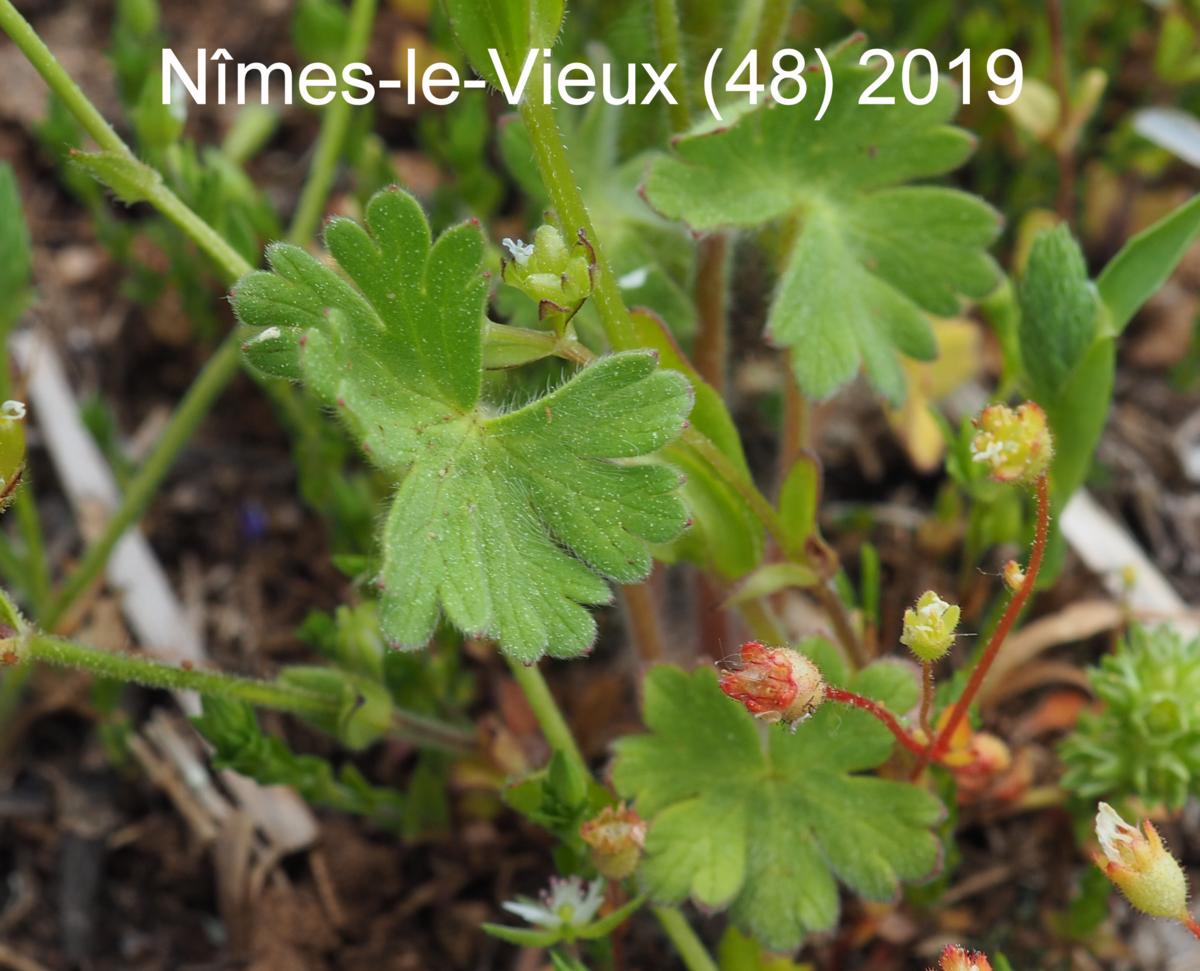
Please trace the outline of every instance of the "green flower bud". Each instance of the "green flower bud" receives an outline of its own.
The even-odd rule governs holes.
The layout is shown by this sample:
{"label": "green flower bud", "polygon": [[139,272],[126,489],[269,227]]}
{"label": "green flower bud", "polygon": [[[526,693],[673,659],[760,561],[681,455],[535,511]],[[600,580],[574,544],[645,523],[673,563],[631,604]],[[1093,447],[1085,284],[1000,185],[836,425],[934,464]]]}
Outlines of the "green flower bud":
{"label": "green flower bud", "polygon": [[11,502],[21,482],[24,469],[25,449],[24,420],[26,412],[25,406],[21,401],[9,400],[0,405],[0,511],[4,510]]}
{"label": "green flower bud", "polygon": [[595,262],[593,249],[582,235],[572,247],[568,248],[559,230],[549,225],[543,225],[537,230],[532,244],[506,237],[502,242],[509,255],[503,262],[502,275],[504,281],[538,302],[540,319],[557,317],[569,319],[580,307],[592,291],[592,271]]}
{"label": "green flower bud", "polygon": [[918,600],[914,608],[907,609],[904,615],[903,630],[900,641],[923,661],[931,662],[940,659],[953,645],[956,629],[960,616],[960,608],[943,601],[934,591],[927,591]]}
{"label": "green flower bud", "polygon": [[1188,920],[1186,879],[1178,862],[1165,848],[1153,825],[1144,820],[1142,832],[1130,825],[1106,803],[1100,802],[1095,825],[1097,839],[1104,853],[1093,855],[1096,864],[1122,892],[1134,907],[1150,916]]}

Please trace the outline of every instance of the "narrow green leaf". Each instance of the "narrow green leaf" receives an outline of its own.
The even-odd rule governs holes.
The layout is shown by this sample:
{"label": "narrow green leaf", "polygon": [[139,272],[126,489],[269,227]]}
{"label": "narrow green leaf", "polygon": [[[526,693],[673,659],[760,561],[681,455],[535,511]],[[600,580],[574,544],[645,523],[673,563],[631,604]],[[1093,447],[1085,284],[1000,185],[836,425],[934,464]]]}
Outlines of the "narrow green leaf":
{"label": "narrow green leaf", "polygon": [[1108,311],[1112,329],[1118,333],[1123,331],[1139,308],[1155,293],[1174,271],[1188,249],[1200,234],[1200,195],[1197,195],[1158,222],[1132,238],[1106,266],[1097,281],[1100,296]]}
{"label": "narrow green leaf", "polygon": [[0,333],[4,333],[16,323],[32,301],[32,253],[28,228],[22,211],[19,190],[13,168],[7,163],[0,163],[0,296]]}
{"label": "narrow green leaf", "polygon": [[772,595],[786,589],[811,587],[817,584],[820,579],[814,571],[807,566],[784,562],[767,564],[756,569],[736,585],[727,599],[728,605],[737,605]]}

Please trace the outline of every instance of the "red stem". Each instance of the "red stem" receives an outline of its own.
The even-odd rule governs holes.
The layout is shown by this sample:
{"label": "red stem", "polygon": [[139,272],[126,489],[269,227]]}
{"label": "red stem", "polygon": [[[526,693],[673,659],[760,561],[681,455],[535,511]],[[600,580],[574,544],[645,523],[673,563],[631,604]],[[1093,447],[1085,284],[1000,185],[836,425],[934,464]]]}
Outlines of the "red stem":
{"label": "red stem", "polygon": [[1200,940],[1200,924],[1189,914],[1181,921],[1188,930],[1196,937]]}
{"label": "red stem", "polygon": [[945,752],[955,731],[966,715],[1002,645],[1034,588],[1047,544],[1049,520],[1049,496],[1046,476],[1042,475],[1036,480],[1037,516],[1035,536],[1024,581],[1011,600],[986,647],[963,692],[953,708],[949,719],[939,734],[924,751],[914,772],[914,779],[930,761],[939,759]]}
{"label": "red stem", "polygon": [[914,754],[920,756],[925,753],[925,748],[908,734],[889,711],[881,705],[860,695],[830,685],[826,690],[827,699],[854,707],[867,712],[880,721],[904,747]]}

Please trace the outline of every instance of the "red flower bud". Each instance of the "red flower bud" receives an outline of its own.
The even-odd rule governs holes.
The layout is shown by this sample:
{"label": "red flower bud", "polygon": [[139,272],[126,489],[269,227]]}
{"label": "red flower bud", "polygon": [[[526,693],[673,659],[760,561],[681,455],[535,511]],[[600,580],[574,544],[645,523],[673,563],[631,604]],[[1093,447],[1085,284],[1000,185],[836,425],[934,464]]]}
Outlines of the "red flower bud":
{"label": "red flower bud", "polygon": [[722,672],[720,686],[723,692],[746,707],[755,717],[770,723],[782,721],[790,725],[807,718],[825,699],[825,684],[819,670],[806,656],[789,648],[769,648],[757,642],[748,642],[742,646],[736,666]]}
{"label": "red flower bud", "polygon": [[987,956],[980,952],[970,952],[958,945],[948,945],[940,956],[939,967],[938,971],[992,971],[992,967]]}

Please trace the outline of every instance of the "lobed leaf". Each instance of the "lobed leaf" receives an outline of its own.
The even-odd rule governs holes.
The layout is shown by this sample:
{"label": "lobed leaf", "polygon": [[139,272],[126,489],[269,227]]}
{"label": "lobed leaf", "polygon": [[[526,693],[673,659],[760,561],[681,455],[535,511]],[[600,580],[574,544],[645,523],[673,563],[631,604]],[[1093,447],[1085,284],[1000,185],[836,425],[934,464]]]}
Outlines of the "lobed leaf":
{"label": "lobed leaf", "polygon": [[[938,841],[930,829],[943,814],[940,802],[920,787],[861,774],[887,760],[894,743],[888,731],[863,712],[827,703],[794,734],[772,729],[764,747],[754,718],[722,694],[711,669],[689,673],[665,665],[650,672],[645,687],[644,715],[649,733],[619,740],[613,778],[620,795],[635,799],[638,811],[650,821],[643,875],[652,898],[665,903],[689,898],[705,908],[729,908],[735,925],[773,950],[794,951],[809,932],[832,928],[838,919],[838,882],[869,899],[886,899],[896,894],[900,882],[927,876],[938,863]],[[849,677],[829,645],[812,640],[801,647],[817,659],[826,677],[903,711],[915,702],[918,689],[909,667],[883,661]]]}
{"label": "lobed leaf", "polygon": [[725,227],[754,228],[781,220],[794,231],[767,320],[767,336],[794,351],[793,366],[802,391],[818,399],[833,393],[864,365],[875,386],[896,401],[904,397],[904,379],[895,352],[921,359],[932,359],[937,349],[925,313],[952,316],[960,310],[960,296],[981,298],[995,286],[999,274],[986,249],[998,233],[998,215],[980,199],[953,189],[903,184],[949,172],[964,161],[974,144],[968,133],[950,125],[957,98],[945,80],[934,99],[923,107],[905,101],[895,77],[876,93],[896,96],[896,104],[880,108],[857,103],[876,73],[848,63],[853,46],[835,58],[833,91],[827,113],[819,122],[815,117],[825,91],[821,74],[808,74],[806,100],[791,107],[772,102],[743,114],[727,128],[698,130],[678,140],[674,156],[659,156],[649,171],[645,189],[649,202],[664,215],[684,220],[697,232]]}
{"label": "lobed leaf", "polygon": [[482,274],[483,239],[476,225],[461,225],[434,240],[418,203],[400,190],[385,190],[368,203],[366,228],[346,218],[333,221],[326,231],[326,245],[345,276],[294,246],[274,245],[267,253],[273,272],[250,273],[235,289],[234,304],[241,321],[258,329],[246,344],[249,359],[272,374],[299,376],[348,422],[373,460],[396,479],[397,490],[383,528],[380,615],[383,632],[399,647],[424,645],[443,615],[464,632],[492,637],[512,656],[531,662],[544,653],[573,657],[589,648],[596,626],[585,607],[609,601],[608,579],[626,583],[644,578],[652,562],[645,544],[670,542],[687,525],[678,472],[645,459],[678,437],[694,397],[685,377],[659,368],[652,351],[604,356],[553,391],[508,411],[483,399],[481,389],[485,280]]}

